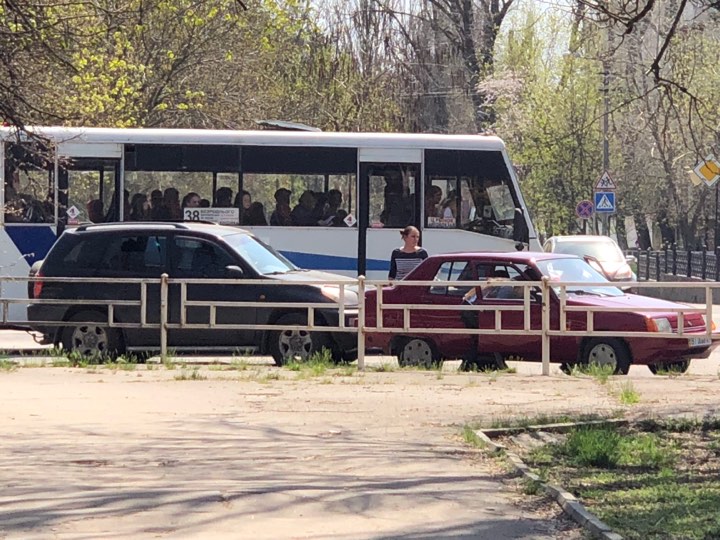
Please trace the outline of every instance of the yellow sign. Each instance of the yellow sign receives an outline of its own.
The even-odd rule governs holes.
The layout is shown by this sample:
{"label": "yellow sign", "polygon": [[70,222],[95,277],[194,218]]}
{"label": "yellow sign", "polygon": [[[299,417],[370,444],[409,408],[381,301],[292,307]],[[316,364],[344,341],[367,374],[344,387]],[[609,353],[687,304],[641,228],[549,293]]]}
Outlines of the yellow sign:
{"label": "yellow sign", "polygon": [[720,163],[715,159],[713,155],[708,155],[705,160],[697,165],[694,170],[695,174],[710,187],[716,183],[720,178]]}

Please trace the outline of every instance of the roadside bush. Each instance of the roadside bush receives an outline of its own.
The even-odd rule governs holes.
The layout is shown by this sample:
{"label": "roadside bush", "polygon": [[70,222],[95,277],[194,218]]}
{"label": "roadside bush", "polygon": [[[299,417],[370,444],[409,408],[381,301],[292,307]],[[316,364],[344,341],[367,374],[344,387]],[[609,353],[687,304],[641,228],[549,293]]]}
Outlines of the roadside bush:
{"label": "roadside bush", "polygon": [[604,468],[614,468],[618,463],[620,456],[620,447],[621,437],[614,429],[606,427],[583,427],[571,433],[561,448],[561,452],[565,455],[574,463],[579,466],[590,466]]}

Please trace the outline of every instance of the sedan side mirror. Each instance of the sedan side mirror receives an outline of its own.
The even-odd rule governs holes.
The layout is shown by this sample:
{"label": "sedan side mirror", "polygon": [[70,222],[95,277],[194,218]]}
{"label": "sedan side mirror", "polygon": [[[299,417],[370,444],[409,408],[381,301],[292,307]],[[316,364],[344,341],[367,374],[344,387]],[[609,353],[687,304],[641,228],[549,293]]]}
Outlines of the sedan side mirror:
{"label": "sedan side mirror", "polygon": [[245,276],[245,272],[239,266],[235,265],[229,265],[225,267],[225,272],[227,277],[240,278]]}

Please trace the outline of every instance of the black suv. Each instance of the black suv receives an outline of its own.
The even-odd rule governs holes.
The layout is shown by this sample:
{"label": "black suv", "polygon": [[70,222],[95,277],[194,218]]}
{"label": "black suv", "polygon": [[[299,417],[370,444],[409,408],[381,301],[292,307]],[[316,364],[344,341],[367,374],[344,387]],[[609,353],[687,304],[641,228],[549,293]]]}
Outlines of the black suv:
{"label": "black suv", "polygon": [[[28,318],[33,328],[44,335],[45,341],[88,356],[107,355],[112,357],[127,351],[158,350],[160,341],[159,328],[131,328],[127,325],[141,323],[141,310],[138,305],[122,305],[141,300],[141,284],[137,278],[158,278],[165,272],[170,278],[193,279],[237,279],[239,284],[187,283],[185,300],[194,304],[186,306],[183,321],[181,284],[171,283],[168,288],[168,323],[202,325],[195,328],[170,327],[166,344],[176,350],[187,350],[251,348],[272,355],[279,366],[292,357],[305,357],[322,348],[330,349],[334,360],[354,360],[357,353],[357,334],[350,332],[286,329],[282,327],[307,325],[307,308],[282,304],[328,303],[328,307],[314,310],[314,326],[338,326],[339,285],[324,285],[326,281],[352,280],[339,275],[300,269],[248,232],[240,229],[204,223],[113,223],[82,226],[64,231],[36,272],[32,298],[40,300],[55,300],[51,303],[31,303],[28,307]],[[160,319],[160,283],[145,285],[145,323],[158,325]],[[347,327],[357,316],[357,295],[345,285],[345,316]],[[277,330],[217,328],[222,324],[275,325]],[[260,278],[289,282],[314,280],[318,284],[274,285],[252,284]],[[213,322],[211,306],[217,302],[261,302],[259,307],[218,305]],[[42,280],[48,278],[113,278],[104,282]],[[109,304],[113,304],[113,325],[108,324]],[[81,300],[77,303],[56,302],[60,299]],[[62,325],[43,325],[55,321]]]}

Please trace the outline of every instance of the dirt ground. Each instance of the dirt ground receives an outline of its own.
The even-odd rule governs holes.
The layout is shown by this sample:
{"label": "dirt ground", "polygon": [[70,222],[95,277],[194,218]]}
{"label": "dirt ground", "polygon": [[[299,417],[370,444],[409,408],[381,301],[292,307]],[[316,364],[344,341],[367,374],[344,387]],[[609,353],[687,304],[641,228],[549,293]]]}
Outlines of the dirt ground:
{"label": "dirt ground", "polygon": [[[551,377],[541,377],[538,365],[516,364],[517,374],[458,373],[456,364],[447,364],[442,371],[393,371],[385,359],[369,359],[370,371],[340,370],[316,377],[273,367],[267,360],[260,359],[224,367],[140,366],[133,370],[113,370],[106,368],[27,367],[0,371],[0,538],[94,538],[304,538],[413,539],[452,538],[523,539],[580,538],[582,533],[560,516],[554,504],[521,495],[498,462],[465,445],[460,435],[463,425],[481,420],[551,414],[617,412],[632,416],[679,414],[716,414],[720,405],[717,360],[709,359],[681,378],[651,377],[646,368],[633,367],[629,377],[613,377],[606,386],[591,378],[567,377],[554,369]],[[639,405],[622,406],[617,395],[621,386],[629,382],[640,395]]]}

